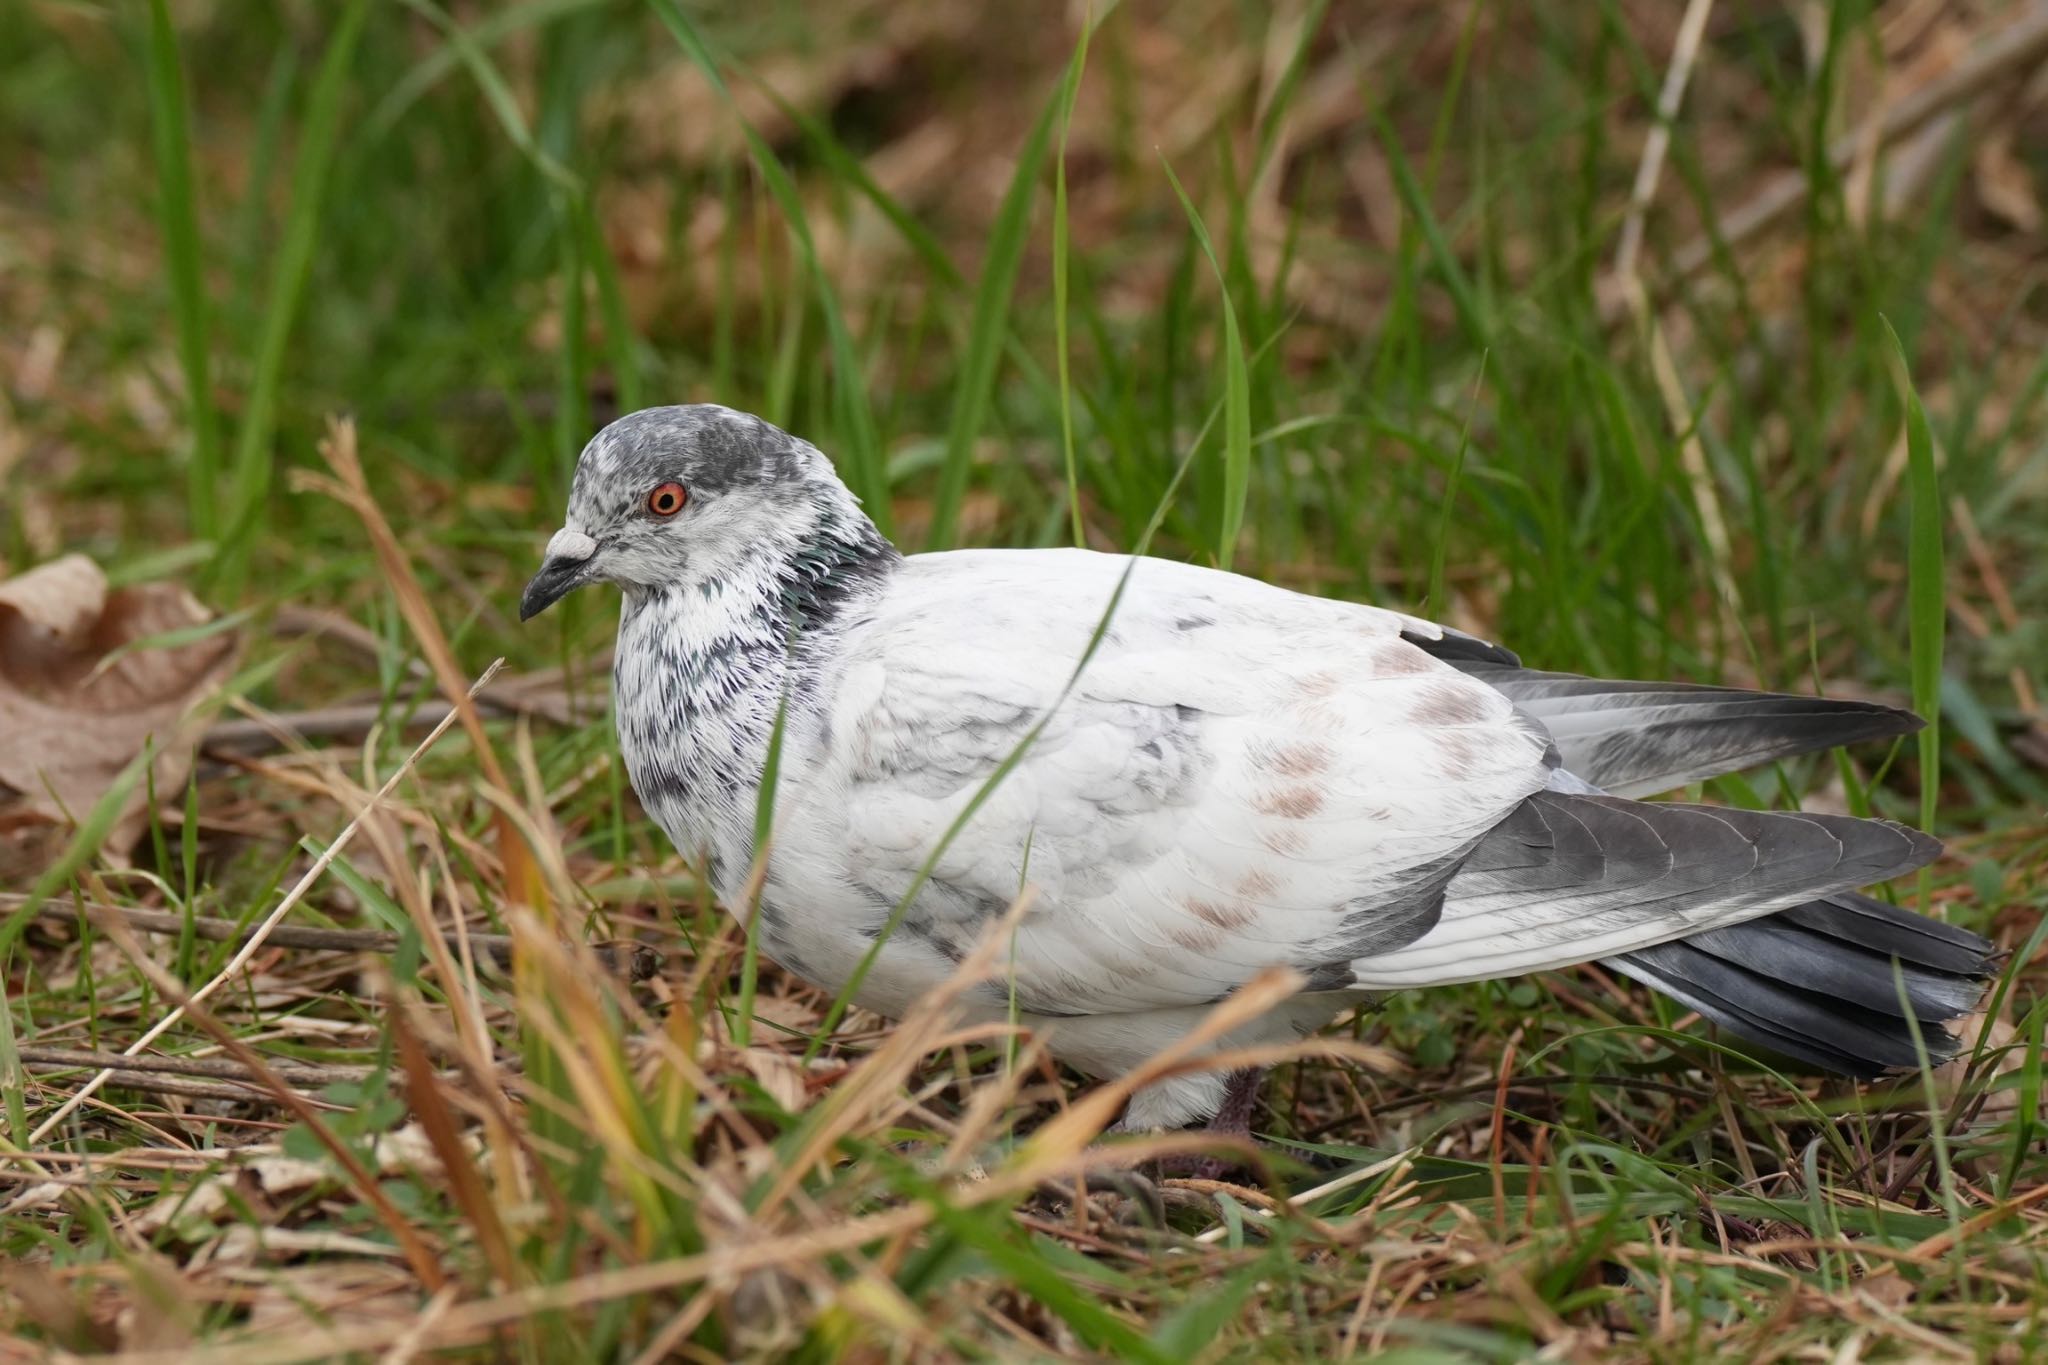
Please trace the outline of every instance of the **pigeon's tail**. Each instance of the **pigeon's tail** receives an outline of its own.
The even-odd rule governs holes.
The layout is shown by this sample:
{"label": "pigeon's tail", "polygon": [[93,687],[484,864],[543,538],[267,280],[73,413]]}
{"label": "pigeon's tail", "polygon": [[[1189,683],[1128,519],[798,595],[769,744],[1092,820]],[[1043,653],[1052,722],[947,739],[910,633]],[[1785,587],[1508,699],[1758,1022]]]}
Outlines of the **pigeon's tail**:
{"label": "pigeon's tail", "polygon": [[1916,732],[1924,723],[1911,712],[1880,704],[1689,684],[1608,680],[1522,668],[1512,653],[1467,636],[1448,632],[1438,641],[1409,636],[1411,642],[1501,692],[1552,736],[1566,770],[1612,795],[1640,797],[1785,758],[1867,740],[1898,737]]}
{"label": "pigeon's tail", "polygon": [[1993,943],[1977,935],[1854,892],[1843,892],[1772,915],[1606,959],[1606,964],[1671,996],[1737,1035],[1799,1062],[1862,1078],[1918,1069],[1922,1049],[1936,1066],[1953,1058],[1966,1042],[1950,1025],[1977,1011],[1999,962]]}
{"label": "pigeon's tail", "polygon": [[[1964,1041],[1950,1026],[1978,1009],[2000,958],[1993,944],[1977,935],[1844,888],[1772,914],[1609,957],[1604,963],[1673,997],[1733,1033],[1810,1066],[1866,1078],[1918,1067],[1922,1051],[1936,1065],[1955,1057]],[[1614,681],[1525,669],[1511,651],[1447,630],[1439,640],[1408,637],[1416,645],[1501,692],[1551,734],[1562,763],[1551,784],[1553,792],[1642,796],[1769,762],[1845,744],[1912,734],[1924,723],[1910,712],[1878,704],[1682,684]]]}

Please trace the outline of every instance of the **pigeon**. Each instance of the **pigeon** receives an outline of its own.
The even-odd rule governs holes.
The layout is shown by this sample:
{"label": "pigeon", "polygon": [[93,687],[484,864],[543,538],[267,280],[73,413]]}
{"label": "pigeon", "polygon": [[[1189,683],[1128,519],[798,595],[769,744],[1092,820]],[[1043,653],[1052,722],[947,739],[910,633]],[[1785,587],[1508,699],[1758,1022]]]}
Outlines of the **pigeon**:
{"label": "pigeon", "polygon": [[[566,512],[519,604],[524,621],[584,584],[615,583],[624,595],[614,663],[616,738],[638,799],[729,908],[747,905],[772,749],[771,831],[754,914],[762,952],[792,974],[895,1018],[944,983],[1029,887],[1033,895],[1000,951],[1000,970],[963,996],[969,1014],[1021,1021],[1082,1074],[1124,1076],[1195,1028],[1216,1004],[1275,966],[1297,972],[1300,990],[1212,1046],[1286,1043],[1393,992],[1601,963],[1791,1061],[1865,1079],[1950,1059],[1996,965],[1988,940],[1860,892],[1933,861],[1939,841],[1887,820],[1637,799],[1788,756],[1916,731],[1919,718],[1890,706],[1688,684],[1615,681],[1537,670],[1483,639],[1387,609],[1313,597],[1211,567],[1073,548],[902,553],[881,534],[821,450],[757,417],[711,404],[632,412],[601,430],[580,453]],[[1179,1074],[1138,1088],[1119,1122],[1127,1130],[1247,1126],[1259,1073]]]}

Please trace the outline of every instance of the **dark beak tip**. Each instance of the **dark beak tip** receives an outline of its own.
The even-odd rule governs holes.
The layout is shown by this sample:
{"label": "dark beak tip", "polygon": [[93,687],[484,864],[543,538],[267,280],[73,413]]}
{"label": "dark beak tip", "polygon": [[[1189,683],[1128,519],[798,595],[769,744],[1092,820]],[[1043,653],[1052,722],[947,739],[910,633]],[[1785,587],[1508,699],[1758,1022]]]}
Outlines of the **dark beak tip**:
{"label": "dark beak tip", "polygon": [[579,584],[575,570],[577,566],[564,561],[550,560],[531,578],[525,587],[519,603],[519,619],[523,623],[542,613]]}

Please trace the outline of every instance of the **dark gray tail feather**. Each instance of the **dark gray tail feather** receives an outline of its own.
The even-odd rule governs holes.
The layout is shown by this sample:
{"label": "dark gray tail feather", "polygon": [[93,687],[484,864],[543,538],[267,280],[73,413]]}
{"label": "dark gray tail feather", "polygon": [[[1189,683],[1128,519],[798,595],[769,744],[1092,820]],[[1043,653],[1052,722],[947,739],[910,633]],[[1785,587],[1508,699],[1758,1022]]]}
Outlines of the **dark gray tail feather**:
{"label": "dark gray tail feather", "polygon": [[1605,680],[1524,668],[1511,652],[1468,636],[1448,631],[1439,641],[1408,635],[1410,642],[1501,692],[1552,736],[1566,770],[1615,796],[1642,797],[1779,759],[1868,740],[1898,737],[1918,731],[1924,723],[1911,712],[1880,704],[1689,684]]}
{"label": "dark gray tail feather", "polygon": [[1843,892],[1766,917],[1605,960],[1607,966],[1664,992],[1740,1037],[1807,1064],[1865,1079],[1919,1067],[1908,1008],[1932,1064],[1953,1059],[1964,1041],[1946,1026],[1978,1009],[2001,957],[1990,940],[1855,892]]}

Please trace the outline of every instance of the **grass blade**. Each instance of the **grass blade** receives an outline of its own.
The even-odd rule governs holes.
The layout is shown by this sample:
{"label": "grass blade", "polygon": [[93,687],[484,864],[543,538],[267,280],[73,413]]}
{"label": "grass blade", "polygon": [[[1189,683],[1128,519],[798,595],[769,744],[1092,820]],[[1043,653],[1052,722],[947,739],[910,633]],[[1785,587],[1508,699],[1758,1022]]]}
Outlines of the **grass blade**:
{"label": "grass blade", "polygon": [[[1920,826],[1931,833],[1935,823],[1940,790],[1941,685],[1946,623],[1946,584],[1943,527],[1944,510],[1929,423],[1910,377],[1904,347],[1886,319],[1904,405],[1908,453],[1909,520],[1908,571],[1912,692],[1915,709],[1927,722],[1918,735],[1920,767]],[[1918,890],[1922,911],[1931,909],[1932,870],[1923,868],[1918,875]]]}
{"label": "grass blade", "polygon": [[1159,500],[1151,520],[1139,538],[1105,608],[1072,671],[1053,700],[1000,763],[990,773],[947,826],[848,979],[838,992],[816,1031],[806,1053],[806,1062],[815,1057],[828,1041],[861,988],[879,956],[956,838],[1014,769],[1022,763],[1056,713],[1060,712],[1109,632],[1136,563],[1146,555],[1181,486],[1200,453],[1217,415],[1214,410],[1196,435]]}
{"label": "grass blade", "polygon": [[1048,1258],[1020,1244],[1012,1226],[985,1213],[959,1210],[935,1199],[932,1209],[939,1223],[980,1253],[988,1262],[1058,1317],[1092,1348],[1113,1359],[1159,1365],[1182,1357],[1169,1355],[1089,1293],[1076,1289],[1063,1277]]}
{"label": "grass blade", "polygon": [[973,448],[985,422],[1007,326],[1010,305],[1023,254],[1036,183],[1048,146],[1055,115],[1067,105],[1085,47],[1077,48],[1068,76],[1031,129],[990,233],[971,320],[966,352],[951,404],[951,414],[927,542],[934,549],[952,545],[973,459]]}
{"label": "grass blade", "polygon": [[1169,164],[1165,171],[1190,223],[1203,254],[1207,257],[1218,282],[1224,323],[1223,355],[1225,371],[1223,462],[1224,484],[1215,551],[1218,565],[1228,570],[1244,520],[1250,482],[1251,454],[1249,368],[1226,276],[1202,219]]}
{"label": "grass blade", "polygon": [[618,412],[634,412],[646,405],[639,358],[636,348],[637,338],[626,306],[618,269],[587,195],[577,200],[577,223],[586,240],[585,251],[597,288],[597,297],[606,335]]}
{"label": "grass blade", "polygon": [[[39,909],[95,857],[128,803],[131,793],[144,780],[152,755],[147,748],[128,763],[81,821],[60,855],[39,875],[22,904],[0,923],[0,973],[6,973],[13,943],[34,917]],[[0,1010],[0,1108],[6,1116],[6,1142],[17,1149],[34,1145],[25,1107],[26,1072],[22,1067],[13,1030],[14,1002],[10,1000],[8,1010]]]}
{"label": "grass blade", "polygon": [[[824,319],[833,362],[835,406],[838,410],[841,441],[851,457],[845,479],[861,499],[866,512],[886,536],[891,523],[886,470],[861,367],[834,290],[822,267],[798,191],[786,168],[756,128],[734,111],[756,169],[784,215]],[[655,13],[731,108],[732,95],[712,51],[674,0],[648,0]]]}
{"label": "grass blade", "polygon": [[[373,144],[388,134],[400,119],[458,65],[471,59],[452,39],[431,51],[394,84],[362,122],[362,141]],[[562,18],[587,10],[605,7],[611,0],[522,0],[484,15],[465,31],[464,40],[474,52],[481,52],[528,29],[538,30]]]}
{"label": "grass blade", "polygon": [[1072,412],[1073,398],[1070,364],[1069,299],[1069,218],[1066,161],[1069,135],[1092,27],[1085,22],[1064,85],[1055,168],[1055,189],[1052,234],[1052,281],[1057,373],[1064,468],[1071,518],[1073,544],[1083,547],[1086,542],[1076,458]]}
{"label": "grass blade", "polygon": [[581,180],[543,147],[530,128],[516,92],[488,56],[476,33],[466,29],[433,0],[402,0],[446,36],[445,50],[467,69],[504,134],[546,183],[552,202],[562,283],[561,343],[556,371],[557,397],[554,418],[555,471],[565,484],[591,428],[588,348],[584,318],[586,277],[595,275],[621,408],[627,412],[641,407],[638,365],[614,266]]}
{"label": "grass blade", "polygon": [[1417,179],[1396,132],[1383,113],[1375,111],[1374,119],[1400,201],[1419,229],[1442,283],[1450,296],[1461,327],[1471,345],[1482,347],[1490,345],[1491,331],[1485,311],[1428,200],[1428,192]]}
{"label": "grass blade", "polygon": [[825,167],[848,188],[857,192],[888,220],[933,279],[948,292],[966,292],[967,282],[936,236],[880,184],[852,151],[833,132],[831,127],[765,84],[762,89],[780,114],[800,130]]}
{"label": "grass blade", "polygon": [[251,545],[272,480],[272,449],[286,349],[308,278],[339,128],[348,74],[367,11],[367,0],[351,0],[329,41],[308,102],[306,123],[297,148],[286,229],[276,260],[252,366],[251,386],[234,450],[229,506],[232,512],[215,569],[214,584],[230,597],[238,596],[246,578]]}
{"label": "grass blade", "polygon": [[[757,872],[765,872],[765,862],[772,850],[775,799],[779,788],[780,765],[788,716],[789,692],[786,684],[778,702],[769,738],[756,805],[753,852]],[[731,1024],[731,1034],[735,1046],[745,1050],[750,1044],[759,973],[760,907],[766,876],[749,876],[750,895],[745,910],[745,931],[739,997]],[[793,649],[796,642],[793,632],[788,647]]]}
{"label": "grass blade", "polygon": [[150,0],[148,73],[154,153],[159,177],[158,218],[173,298],[180,361],[186,383],[193,444],[188,479],[188,530],[195,538],[212,539],[217,535],[220,455],[218,420],[212,399],[209,357],[209,311],[193,193],[187,83],[166,0]]}
{"label": "grass blade", "polygon": [[1432,552],[1428,584],[1427,611],[1440,618],[1447,608],[1445,576],[1453,513],[1470,444],[1471,424],[1477,411],[1479,395],[1485,379],[1485,370],[1489,352],[1482,351],[1478,373],[1475,377],[1471,404],[1468,408],[1451,468],[1447,476],[1436,536]]}

